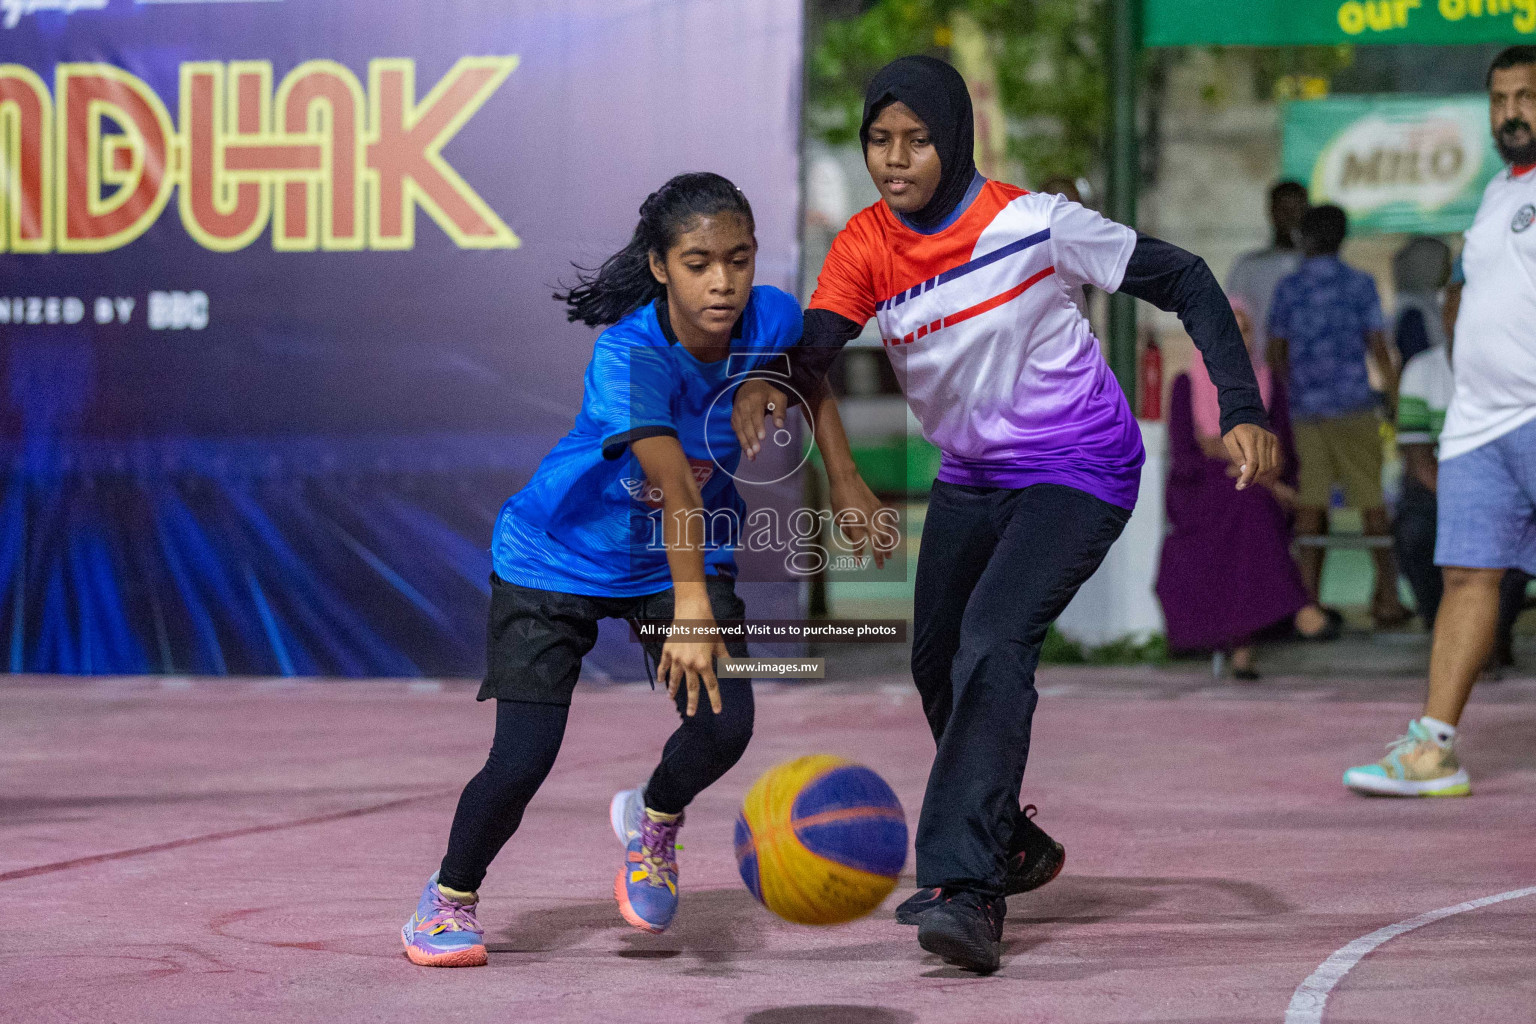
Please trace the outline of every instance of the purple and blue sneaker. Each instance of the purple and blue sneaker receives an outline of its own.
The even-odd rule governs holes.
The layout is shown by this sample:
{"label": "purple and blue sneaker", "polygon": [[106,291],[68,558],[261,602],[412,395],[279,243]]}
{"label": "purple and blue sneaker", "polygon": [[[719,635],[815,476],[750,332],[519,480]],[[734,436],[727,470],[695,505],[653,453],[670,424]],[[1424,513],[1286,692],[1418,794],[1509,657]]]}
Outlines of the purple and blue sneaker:
{"label": "purple and blue sneaker", "polygon": [[610,824],[619,842],[627,847],[628,843],[639,834],[641,819],[644,815],[644,787],[637,787],[616,793],[610,803]]}
{"label": "purple and blue sneaker", "polygon": [[408,958],[417,965],[443,967],[469,967],[486,965],[488,959],[482,929],[475,915],[478,902],[460,903],[450,899],[442,893],[437,884],[438,876],[435,872],[424,888],[415,912],[402,928],[402,940]]}
{"label": "purple and blue sneaker", "polygon": [[678,905],[678,868],[676,856],[676,838],[683,819],[680,815],[675,821],[659,821],[643,808],[643,794],[639,789],[618,794],[611,805],[611,822],[620,838],[625,841],[625,858],[615,879],[614,892],[622,916],[632,927],[652,933],[662,933],[670,924]]}

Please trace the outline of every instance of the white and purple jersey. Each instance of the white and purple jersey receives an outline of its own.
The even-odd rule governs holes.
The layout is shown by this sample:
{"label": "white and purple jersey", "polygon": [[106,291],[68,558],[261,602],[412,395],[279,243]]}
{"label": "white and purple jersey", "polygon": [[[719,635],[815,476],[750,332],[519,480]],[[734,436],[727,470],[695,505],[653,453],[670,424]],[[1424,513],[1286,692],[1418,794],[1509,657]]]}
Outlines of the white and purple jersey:
{"label": "white and purple jersey", "polygon": [[1126,509],[1134,507],[1144,455],[1139,427],[1089,325],[1072,299],[1086,283],[1110,292],[1118,291],[1137,240],[1136,233],[1060,196],[1032,193],[1000,182],[986,181],[972,203],[947,226],[929,235],[913,230],[880,201],[854,216],[832,244],[810,304],[862,325],[875,316],[891,363],[926,438],[943,452],[939,480],[949,483],[1014,488],[1040,483],[1066,484]]}

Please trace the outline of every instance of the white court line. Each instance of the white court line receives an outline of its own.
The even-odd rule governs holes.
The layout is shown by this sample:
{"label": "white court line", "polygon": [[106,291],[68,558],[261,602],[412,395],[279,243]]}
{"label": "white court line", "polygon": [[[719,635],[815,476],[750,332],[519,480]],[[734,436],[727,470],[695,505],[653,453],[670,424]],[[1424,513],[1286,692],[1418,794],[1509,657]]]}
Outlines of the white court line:
{"label": "white court line", "polygon": [[1349,943],[1332,954],[1295,990],[1285,1017],[1285,1024],[1320,1024],[1329,994],[1351,969],[1372,951],[1394,938],[1447,917],[1506,901],[1536,894],[1536,886],[1489,896],[1431,911],[1410,919],[1386,926]]}

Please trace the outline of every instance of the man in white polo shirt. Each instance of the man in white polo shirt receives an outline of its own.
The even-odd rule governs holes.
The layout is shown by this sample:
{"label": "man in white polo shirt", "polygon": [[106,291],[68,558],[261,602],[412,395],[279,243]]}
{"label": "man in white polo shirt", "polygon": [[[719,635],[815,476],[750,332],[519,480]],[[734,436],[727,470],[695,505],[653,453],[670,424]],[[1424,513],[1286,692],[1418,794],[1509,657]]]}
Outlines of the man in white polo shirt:
{"label": "man in white polo shirt", "polygon": [[1440,440],[1436,564],[1442,567],[1445,591],[1436,620],[1426,709],[1380,763],[1347,769],[1344,784],[1363,793],[1404,796],[1456,796],[1470,793],[1470,779],[1454,753],[1456,727],[1475,680],[1491,653],[1498,616],[1501,581],[1509,568],[1536,574],[1536,130],[1536,46],[1522,45],[1504,50],[1494,61],[1488,77],[1491,124],[1497,148],[1509,167],[1489,184],[1462,252],[1466,281],[1455,329],[1454,392]]}

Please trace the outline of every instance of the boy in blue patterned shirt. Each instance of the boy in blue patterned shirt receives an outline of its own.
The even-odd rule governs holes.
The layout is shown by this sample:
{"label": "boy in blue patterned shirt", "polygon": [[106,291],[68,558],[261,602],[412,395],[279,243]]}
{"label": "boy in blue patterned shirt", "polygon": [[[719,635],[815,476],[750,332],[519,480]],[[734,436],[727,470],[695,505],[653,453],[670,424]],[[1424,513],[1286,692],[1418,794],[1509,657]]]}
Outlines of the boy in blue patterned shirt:
{"label": "boy in blue patterned shirt", "polygon": [[[1347,216],[1340,207],[1328,205],[1310,209],[1301,221],[1304,260],[1299,270],[1278,284],[1269,317],[1270,360],[1288,383],[1300,476],[1295,528],[1302,534],[1326,534],[1332,485],[1342,485],[1348,505],[1361,511],[1365,535],[1386,537],[1390,530],[1381,484],[1383,455],[1377,397],[1370,384],[1366,360],[1373,357],[1387,386],[1388,405],[1396,399],[1397,373],[1390,351],[1374,279],[1342,262],[1338,254],[1347,233]],[[1410,617],[1397,596],[1397,571],[1390,547],[1373,548],[1376,572],[1372,614],[1378,626],[1398,625]],[[1315,547],[1302,550],[1301,573],[1314,599],[1319,593],[1324,551]]]}

